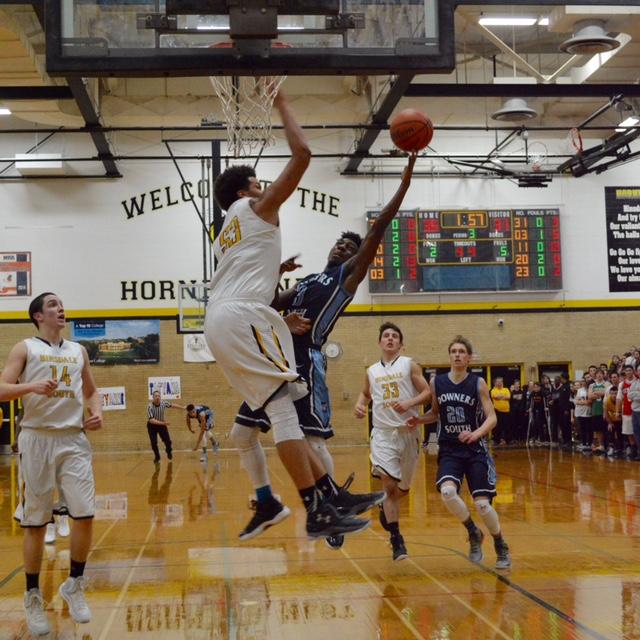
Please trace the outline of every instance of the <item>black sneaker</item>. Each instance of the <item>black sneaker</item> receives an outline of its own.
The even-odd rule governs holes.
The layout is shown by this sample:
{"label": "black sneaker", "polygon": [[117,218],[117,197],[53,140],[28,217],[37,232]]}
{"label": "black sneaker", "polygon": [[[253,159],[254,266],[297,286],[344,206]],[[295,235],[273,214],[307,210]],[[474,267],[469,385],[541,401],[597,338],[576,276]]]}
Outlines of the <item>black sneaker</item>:
{"label": "black sneaker", "polygon": [[341,534],[341,535],[330,536],[325,538],[325,542],[328,547],[333,550],[338,550],[343,547],[345,536]]}
{"label": "black sneaker", "polygon": [[378,504],[379,510],[379,520],[380,524],[385,531],[390,531],[384,510],[383,504]]}
{"label": "black sneaker", "polygon": [[259,535],[268,528],[286,519],[291,514],[290,509],[275,499],[264,503],[255,502],[255,514],[247,525],[239,535],[240,540],[248,540]]}
{"label": "black sneaker", "polygon": [[392,535],[390,539],[393,552],[393,561],[400,561],[408,558],[408,553],[404,541],[403,537],[400,533],[396,535]]}
{"label": "black sneaker", "polygon": [[497,569],[511,569],[511,560],[510,555],[509,548],[507,544],[503,539],[499,539],[494,541],[494,547],[497,555],[495,567]]}
{"label": "black sneaker", "polygon": [[317,508],[307,514],[307,521],[306,526],[307,534],[310,539],[319,538],[326,538],[343,534],[357,533],[369,527],[371,523],[367,520],[359,519],[339,513],[335,506],[330,503],[325,501]]}
{"label": "black sneaker", "polygon": [[167,452],[167,456],[168,460],[172,460],[173,456],[172,455],[172,451],[168,451],[170,452]]}
{"label": "black sneaker", "polygon": [[483,532],[477,527],[473,532],[469,532],[469,554],[468,558],[473,562],[481,562],[483,559],[482,544],[484,537]]}
{"label": "black sneaker", "polygon": [[154,458],[153,462],[155,463],[153,464],[159,464],[160,462],[160,458]]}
{"label": "black sneaker", "polygon": [[353,516],[361,514],[382,502],[386,496],[386,492],[378,492],[363,494],[352,494],[347,490],[353,482],[354,475],[352,472],[342,487],[340,487],[337,495],[330,499],[331,504],[338,510],[339,514],[344,515]]}

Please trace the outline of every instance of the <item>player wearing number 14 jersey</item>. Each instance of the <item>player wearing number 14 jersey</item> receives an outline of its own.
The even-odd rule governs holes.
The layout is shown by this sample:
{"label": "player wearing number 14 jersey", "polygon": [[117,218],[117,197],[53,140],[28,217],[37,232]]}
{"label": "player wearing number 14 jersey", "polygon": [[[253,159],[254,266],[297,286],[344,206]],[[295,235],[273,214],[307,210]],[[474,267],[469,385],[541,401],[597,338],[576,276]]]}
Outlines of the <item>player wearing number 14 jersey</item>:
{"label": "player wearing number 14 jersey", "polygon": [[509,549],[503,538],[498,515],[490,502],[496,494],[496,473],[494,464],[487,448],[486,437],[496,425],[497,420],[486,382],[467,370],[473,353],[471,343],[464,337],[458,336],[449,344],[450,372],[435,376],[431,383],[432,402],[430,411],[423,416],[411,418],[408,422],[411,426],[438,421],[438,441],[439,447],[437,479],[436,483],[445,507],[463,523],[468,532],[470,546],[469,559],[474,562],[480,562],[483,558],[482,548],[483,534],[473,521],[466,505],[459,495],[465,476],[478,513],[492,535],[497,558],[496,569],[508,569],[511,565]]}

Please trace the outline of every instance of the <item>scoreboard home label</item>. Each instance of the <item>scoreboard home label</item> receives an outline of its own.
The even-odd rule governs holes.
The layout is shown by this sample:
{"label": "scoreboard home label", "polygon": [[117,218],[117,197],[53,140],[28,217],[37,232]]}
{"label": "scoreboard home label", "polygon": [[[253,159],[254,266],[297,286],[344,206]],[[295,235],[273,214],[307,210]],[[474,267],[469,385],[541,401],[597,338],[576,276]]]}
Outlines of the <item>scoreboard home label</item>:
{"label": "scoreboard home label", "polygon": [[[387,230],[369,271],[369,290],[371,294],[458,291],[536,291],[562,289],[560,218],[558,208],[533,209],[459,210],[425,210],[399,211]],[[370,226],[380,212],[371,210],[367,215]]]}

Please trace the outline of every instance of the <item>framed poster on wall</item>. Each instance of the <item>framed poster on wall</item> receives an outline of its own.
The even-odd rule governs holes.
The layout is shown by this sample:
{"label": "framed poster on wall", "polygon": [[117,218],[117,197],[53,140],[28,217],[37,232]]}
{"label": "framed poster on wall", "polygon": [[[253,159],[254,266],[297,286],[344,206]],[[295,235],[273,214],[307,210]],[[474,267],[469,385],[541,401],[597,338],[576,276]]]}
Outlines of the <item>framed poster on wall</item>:
{"label": "framed poster on wall", "polygon": [[31,296],[31,252],[18,252],[14,253],[4,252],[0,252],[0,297],[27,296]]}

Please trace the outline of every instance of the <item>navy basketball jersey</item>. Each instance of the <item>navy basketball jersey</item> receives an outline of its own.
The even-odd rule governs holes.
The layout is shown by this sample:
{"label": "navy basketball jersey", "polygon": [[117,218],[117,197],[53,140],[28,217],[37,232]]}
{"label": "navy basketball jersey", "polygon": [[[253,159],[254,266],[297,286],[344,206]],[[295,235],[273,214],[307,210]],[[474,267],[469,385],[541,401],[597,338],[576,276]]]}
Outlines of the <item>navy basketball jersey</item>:
{"label": "navy basketball jersey", "polygon": [[297,357],[299,350],[311,348],[320,348],[326,340],[341,313],[354,296],[343,288],[344,270],[344,265],[331,267],[320,273],[310,275],[300,281],[296,286],[296,295],[285,313],[296,312],[310,320],[312,324],[311,330],[305,334],[292,336]]}
{"label": "navy basketball jersey", "polygon": [[458,439],[459,434],[464,431],[475,431],[482,422],[482,408],[480,403],[478,390],[479,378],[474,374],[469,373],[464,380],[457,384],[451,381],[449,374],[440,374],[435,377],[435,392],[439,407],[438,443],[443,444],[456,444],[464,446]]}
{"label": "navy basketball jersey", "polygon": [[212,410],[208,406],[204,405],[195,405],[194,408],[196,415],[196,419],[200,422],[200,418],[203,414],[205,417],[207,430],[213,426],[214,420],[214,415]]}

